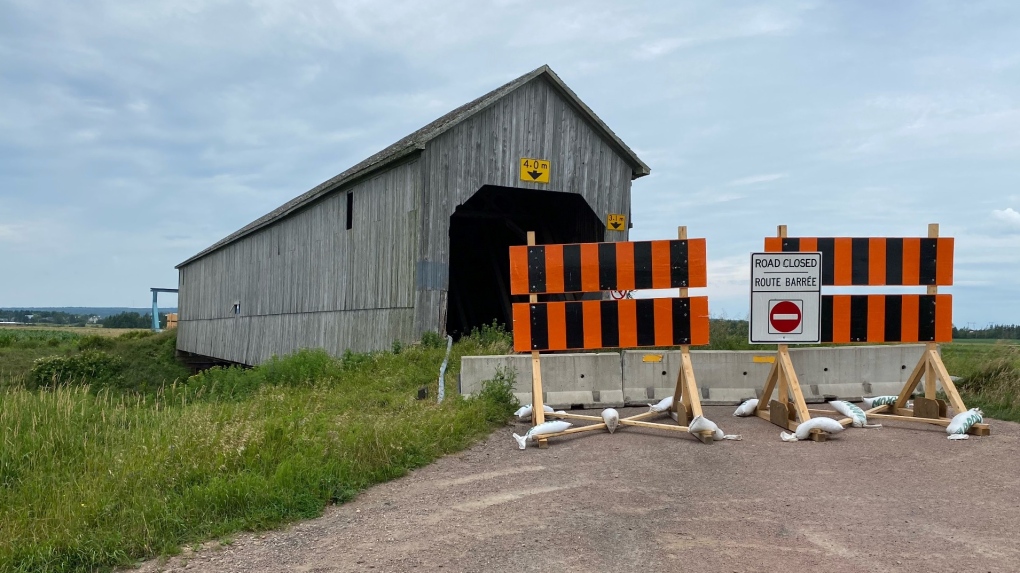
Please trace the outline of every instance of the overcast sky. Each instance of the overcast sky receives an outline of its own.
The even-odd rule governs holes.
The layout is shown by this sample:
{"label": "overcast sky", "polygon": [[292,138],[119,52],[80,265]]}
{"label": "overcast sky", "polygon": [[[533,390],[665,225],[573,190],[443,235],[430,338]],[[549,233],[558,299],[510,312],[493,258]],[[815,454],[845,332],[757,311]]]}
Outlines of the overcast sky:
{"label": "overcast sky", "polygon": [[1020,2],[995,2],[597,2],[306,0],[300,2],[203,0],[162,1],[0,0],[0,306],[147,306],[150,287],[176,287],[175,265],[230,233],[461,104],[546,63],[652,168],[633,185],[633,239],[672,238],[679,224],[708,239],[710,308],[715,316],[745,318],[748,311],[749,256],[780,223],[799,236],[924,236],[931,221],[957,240],[954,321],[959,327],[1020,321]]}

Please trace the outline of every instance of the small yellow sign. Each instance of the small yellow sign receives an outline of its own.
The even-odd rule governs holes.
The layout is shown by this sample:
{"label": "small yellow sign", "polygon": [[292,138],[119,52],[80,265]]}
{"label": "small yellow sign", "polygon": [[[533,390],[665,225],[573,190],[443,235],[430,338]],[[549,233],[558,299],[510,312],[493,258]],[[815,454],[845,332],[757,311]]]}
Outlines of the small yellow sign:
{"label": "small yellow sign", "polygon": [[753,363],[775,363],[775,356],[754,356],[752,359]]}
{"label": "small yellow sign", "polygon": [[606,225],[608,230],[619,231],[623,231],[627,229],[626,216],[627,215],[611,213],[607,215],[607,220]]}
{"label": "small yellow sign", "polygon": [[520,163],[520,170],[519,174],[522,181],[542,183],[549,183],[550,171],[551,166],[550,161],[541,159],[527,158],[521,158]]}
{"label": "small yellow sign", "polygon": [[664,355],[658,354],[647,354],[642,357],[643,362],[650,363],[658,363],[662,361]]}

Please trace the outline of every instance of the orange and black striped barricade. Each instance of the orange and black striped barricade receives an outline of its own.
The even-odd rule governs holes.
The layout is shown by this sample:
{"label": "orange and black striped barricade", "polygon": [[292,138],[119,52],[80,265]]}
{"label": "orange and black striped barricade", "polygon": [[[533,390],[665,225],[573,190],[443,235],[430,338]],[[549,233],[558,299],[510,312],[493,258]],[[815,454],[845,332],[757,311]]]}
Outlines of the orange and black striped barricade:
{"label": "orange and black striped barricade", "polygon": [[[765,239],[765,252],[821,252],[821,286],[925,286],[925,294],[822,294],[819,313],[821,343],[925,343],[926,349],[893,403],[876,406],[865,411],[868,417],[948,426],[947,402],[936,397],[936,380],[940,383],[954,411],[958,413],[968,410],[938,354],[937,343],[952,341],[952,294],[938,294],[938,287],[953,285],[954,238],[939,237],[939,224],[929,224],[927,238],[848,238],[788,237],[785,225],[778,226],[778,236]],[[767,379],[757,411],[757,415],[791,430],[814,414],[834,414],[832,410],[811,410],[807,408],[785,344],[780,344],[777,359]],[[907,400],[924,379],[924,397],[915,399],[913,408],[907,408]],[[987,436],[990,428],[985,424],[975,424],[969,432]],[[851,424],[851,418],[840,418],[843,427]],[[778,386],[778,400],[768,401]],[[815,433],[812,438],[824,440],[824,433]]]}
{"label": "orange and black striped barricade", "polygon": [[[528,233],[528,245],[510,247],[511,295],[530,294],[530,302],[513,304],[513,324],[515,351],[532,353],[533,378],[532,399],[534,424],[541,424],[548,414],[543,412],[540,351],[591,350],[596,349],[677,346],[681,347],[681,367],[671,408],[666,412],[650,412],[622,419],[619,424],[687,431],[687,422],[702,412],[689,352],[690,345],[703,345],[709,342],[708,297],[689,297],[687,288],[707,286],[705,239],[687,239],[685,227],[678,227],[678,240],[535,245],[534,233]],[[538,295],[679,288],[680,297],[644,299],[554,301],[538,302]],[[555,434],[546,434],[545,438],[606,428],[601,417],[568,414],[555,416],[598,422]],[[674,413],[679,425],[645,422],[651,416]],[[703,441],[712,441],[709,435],[697,435]]]}

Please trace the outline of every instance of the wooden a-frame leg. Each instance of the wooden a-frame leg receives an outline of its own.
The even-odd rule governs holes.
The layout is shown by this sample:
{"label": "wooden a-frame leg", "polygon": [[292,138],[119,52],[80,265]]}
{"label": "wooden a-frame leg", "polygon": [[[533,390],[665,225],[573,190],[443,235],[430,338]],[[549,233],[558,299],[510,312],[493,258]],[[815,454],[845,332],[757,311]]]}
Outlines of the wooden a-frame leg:
{"label": "wooden a-frame leg", "polygon": [[926,370],[929,357],[926,351],[912,371],[896,400],[895,409],[901,409],[906,408],[906,404],[914,390],[920,381]]}
{"label": "wooden a-frame leg", "polygon": [[767,376],[765,385],[762,392],[755,414],[759,417],[766,420],[770,420],[770,416],[767,410],[773,394],[777,385],[779,374],[779,363],[778,359],[773,363]]}
{"label": "wooden a-frame leg", "polygon": [[[776,360],[769,374],[755,413],[760,417],[791,431],[795,431],[798,425],[811,419],[811,415],[803,395],[796,372],[789,355],[787,345],[779,345]],[[820,431],[812,431],[812,440],[824,440],[827,434]],[[777,398],[774,403],[770,402],[772,394],[774,389],[778,390]],[[766,412],[765,403],[769,404]]]}
{"label": "wooden a-frame leg", "polygon": [[928,352],[930,365],[935,370],[952,407],[957,414],[966,411],[967,409],[958,391],[950,377],[941,358],[936,350],[933,349]]}
{"label": "wooden a-frame leg", "polygon": [[785,345],[781,349],[779,359],[783,362],[782,366],[783,370],[786,375],[786,384],[790,393],[792,396],[794,409],[798,422],[805,422],[811,418],[799,382],[797,375]]}
{"label": "wooden a-frame leg", "polygon": [[[681,426],[688,426],[694,417],[704,415],[700,402],[691,358],[688,345],[681,345],[681,362],[674,394],[674,403],[671,410],[677,414],[677,423]],[[693,435],[703,443],[714,443],[713,432],[703,431]]]}

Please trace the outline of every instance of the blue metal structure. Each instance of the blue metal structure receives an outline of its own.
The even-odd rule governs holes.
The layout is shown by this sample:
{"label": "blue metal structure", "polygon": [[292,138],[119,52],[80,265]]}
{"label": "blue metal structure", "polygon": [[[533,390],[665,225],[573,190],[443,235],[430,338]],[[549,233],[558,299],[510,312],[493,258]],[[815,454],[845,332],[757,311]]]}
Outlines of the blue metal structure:
{"label": "blue metal structure", "polygon": [[158,288],[150,288],[152,295],[152,330],[156,332],[160,332],[159,324],[158,301],[158,293],[163,292],[174,293],[178,293],[180,289]]}

